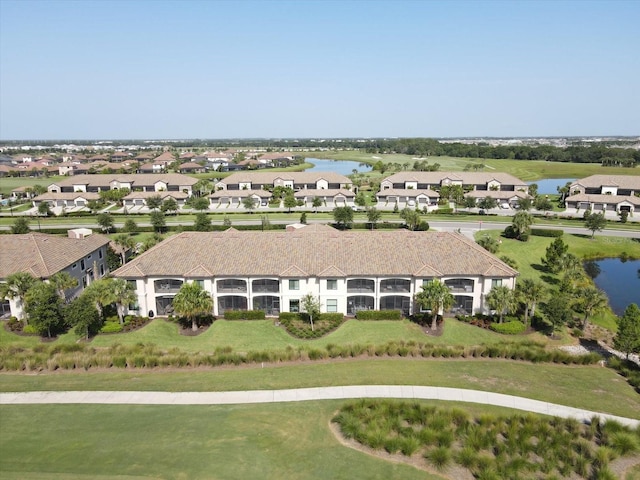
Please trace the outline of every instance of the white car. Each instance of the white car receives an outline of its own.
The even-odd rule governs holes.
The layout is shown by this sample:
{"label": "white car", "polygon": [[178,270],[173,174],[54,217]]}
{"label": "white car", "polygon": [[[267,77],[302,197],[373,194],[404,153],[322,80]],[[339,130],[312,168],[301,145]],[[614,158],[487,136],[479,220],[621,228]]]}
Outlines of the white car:
{"label": "white car", "polygon": [[500,208],[505,209],[509,209],[511,208],[509,204],[508,203],[504,203],[500,205]]}

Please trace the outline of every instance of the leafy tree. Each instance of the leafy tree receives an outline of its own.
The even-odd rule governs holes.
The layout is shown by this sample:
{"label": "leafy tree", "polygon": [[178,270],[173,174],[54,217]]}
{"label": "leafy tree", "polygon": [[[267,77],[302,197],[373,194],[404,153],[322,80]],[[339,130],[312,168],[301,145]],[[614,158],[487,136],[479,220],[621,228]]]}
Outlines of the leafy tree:
{"label": "leafy tree", "polygon": [[106,263],[109,271],[113,271],[121,266],[121,261],[120,257],[114,250],[111,245],[107,245],[106,252]]}
{"label": "leafy tree", "polygon": [[306,313],[309,319],[311,326],[313,332],[314,326],[313,319],[318,317],[320,314],[320,308],[321,308],[319,299],[312,294],[308,293],[302,297],[300,303],[302,311]]}
{"label": "leafy tree", "polygon": [[517,239],[521,240],[524,238],[528,238],[528,234],[530,233],[530,228],[533,223],[533,216],[529,213],[525,211],[518,211],[514,216],[512,220],[512,227],[516,235]]}
{"label": "leafy tree", "polygon": [[487,302],[490,307],[498,313],[499,317],[499,323],[503,323],[503,316],[509,313],[515,309],[515,298],[513,290],[512,290],[506,286],[501,285],[493,287],[486,297]]}
{"label": "leafy tree", "polygon": [[242,202],[243,207],[248,211],[251,213],[256,207],[256,201],[253,197],[249,196],[245,198],[244,198]]}
{"label": "leafy tree", "polygon": [[377,222],[380,220],[382,215],[381,212],[374,207],[370,207],[366,209],[366,211],[367,219],[370,225],[372,230],[377,227]]}
{"label": "leafy tree", "polygon": [[533,318],[535,314],[536,307],[538,303],[544,300],[547,294],[547,290],[543,283],[530,279],[524,279],[516,285],[516,294],[520,300],[524,303],[525,309],[524,324],[528,325],[529,312]]}
{"label": "leafy tree", "polygon": [[559,203],[560,206],[563,207],[565,206],[565,202],[567,197],[569,196],[571,183],[569,180],[565,185],[561,187],[559,185],[557,188],[558,193],[560,194]]}
{"label": "leafy tree", "polygon": [[484,235],[484,236],[480,238],[475,242],[477,243],[486,250],[490,252],[495,254],[499,248],[499,244],[498,240],[488,235]]}
{"label": "leafy tree", "polygon": [[177,201],[173,198],[171,197],[167,197],[162,203],[161,208],[161,212],[169,214],[173,213],[177,213],[177,212],[179,208]]}
{"label": "leafy tree", "polygon": [[86,205],[89,210],[94,214],[103,206],[103,202],[99,200],[89,200]]}
{"label": "leafy tree", "polygon": [[505,255],[501,255],[503,256],[500,256],[500,260],[501,260],[512,268],[516,270],[518,269],[518,265],[515,259]]}
{"label": "leafy tree", "polygon": [[313,198],[312,205],[315,210],[313,211],[317,212],[317,209],[323,205],[323,201],[322,198],[316,196],[316,197]]}
{"label": "leafy tree", "polygon": [[115,202],[122,206],[122,201],[124,197],[130,193],[130,189],[124,188],[122,189],[117,189],[103,190],[99,192],[100,197],[103,202]]}
{"label": "leafy tree", "polygon": [[271,228],[271,224],[267,215],[262,215],[261,218],[261,223],[262,231],[267,230],[268,230]]}
{"label": "leafy tree", "polygon": [[351,207],[347,206],[341,207],[335,207],[333,210],[333,217],[339,229],[343,230],[351,227],[353,220],[353,211]]}
{"label": "leafy tree", "polygon": [[166,225],[166,221],[163,213],[158,211],[152,211],[150,217],[150,222],[153,227],[155,232],[161,233],[165,229]]}
{"label": "leafy tree", "polygon": [[213,311],[213,300],[210,294],[203,289],[197,282],[184,282],[180,289],[174,298],[172,304],[175,312],[191,321],[193,331],[198,331],[198,324],[197,322],[198,316],[209,314]]}
{"label": "leafy tree", "polygon": [[155,211],[159,210],[161,208],[162,204],[162,197],[159,195],[155,195],[148,197],[146,200],[146,205],[150,210]]}
{"label": "leafy tree", "polygon": [[39,280],[34,277],[30,274],[25,272],[16,272],[16,273],[9,275],[3,283],[0,283],[0,299],[6,298],[15,300],[18,308],[22,308],[24,321],[27,325],[26,302],[26,294]]}
{"label": "leafy tree", "polygon": [[193,198],[191,202],[191,207],[196,210],[203,211],[208,210],[210,205],[210,202],[208,198],[204,197],[199,197],[197,198]]}
{"label": "leafy tree", "polygon": [[300,219],[300,223],[303,224],[307,224],[307,213],[305,212],[304,211],[301,215]]}
{"label": "leafy tree", "polygon": [[462,203],[465,208],[472,208],[476,207],[476,202],[477,204],[476,198],[470,196],[466,196],[463,200],[463,203]]}
{"label": "leafy tree", "polygon": [[194,229],[197,231],[209,231],[211,228],[211,219],[206,213],[202,212],[197,212],[194,224]]}
{"label": "leafy tree", "polygon": [[65,291],[72,288],[76,287],[78,283],[77,279],[71,276],[68,272],[61,271],[56,273],[49,278],[50,283],[54,286],[58,294],[63,301],[66,299]]}
{"label": "leafy tree", "polygon": [[546,211],[550,211],[554,208],[551,202],[547,196],[537,196],[534,202],[534,205],[537,210]]}
{"label": "leafy tree", "polygon": [[121,324],[124,324],[124,316],[125,308],[130,304],[137,302],[137,296],[134,288],[132,284],[121,278],[108,278],[107,283],[108,287],[111,291],[111,297],[116,306],[116,310]]}
{"label": "leafy tree", "polygon": [[640,309],[636,303],[629,304],[622,316],[617,318],[617,332],[614,338],[614,347],[626,355],[628,361],[629,355],[635,353],[640,353]]}
{"label": "leafy tree", "polygon": [[366,204],[366,197],[363,191],[359,191],[356,195],[354,201],[354,203],[358,206],[365,206]]}
{"label": "leafy tree", "polygon": [[197,192],[198,196],[202,196],[212,191],[212,186],[210,181],[206,179],[201,179],[193,185],[193,188],[195,192]]}
{"label": "leafy tree", "polygon": [[125,222],[123,226],[122,231],[128,233],[134,233],[138,232],[138,227],[136,223],[133,219],[129,218]]}
{"label": "leafy tree", "polygon": [[629,212],[627,211],[623,210],[619,212],[619,214],[620,222],[624,224],[625,222],[626,224],[628,220]]}
{"label": "leafy tree", "polygon": [[546,249],[545,257],[540,260],[550,272],[555,273],[559,272],[562,268],[562,260],[568,252],[568,245],[563,241],[561,237],[556,237]]}
{"label": "leafy tree", "polygon": [[589,318],[596,313],[605,309],[608,304],[608,298],[602,291],[594,287],[589,287],[579,290],[577,293],[577,298],[576,305],[579,311],[584,313],[583,323],[582,325],[583,331],[587,327]]}
{"label": "leafy tree", "polygon": [[492,197],[488,196],[485,197],[478,202],[478,207],[482,209],[489,210],[493,208],[497,207],[498,203],[496,199]]}
{"label": "leafy tree", "polygon": [[287,208],[289,213],[291,212],[291,208],[298,206],[298,203],[293,194],[293,193],[289,194],[284,197],[284,207]]}
{"label": "leafy tree", "polygon": [[229,218],[225,215],[223,219],[223,226],[227,227],[231,227],[232,226],[232,222],[230,218]]}
{"label": "leafy tree", "polygon": [[100,226],[102,231],[108,233],[114,228],[114,223],[113,218],[111,214],[106,212],[98,215],[97,218],[97,222]]}
{"label": "leafy tree", "polygon": [[528,189],[528,193],[531,197],[536,198],[537,196],[538,189],[538,185],[535,183],[533,183],[529,185]]}
{"label": "leafy tree", "polygon": [[527,212],[528,211],[533,207],[533,202],[531,198],[527,197],[522,197],[524,198],[519,198],[516,202],[516,204],[519,210]]}
{"label": "leafy tree", "polygon": [[54,286],[48,283],[38,282],[31,287],[26,294],[25,299],[25,306],[29,319],[30,323],[40,335],[44,336],[45,332],[49,338],[53,335],[64,331],[64,318],[62,314],[62,301],[58,295]]}
{"label": "leafy tree", "polygon": [[440,190],[440,198],[448,201],[452,201],[457,204],[462,204],[464,200],[464,191],[461,185],[444,185]]}
{"label": "leafy tree", "polygon": [[126,262],[126,255],[127,251],[133,249],[136,244],[135,240],[128,234],[119,234],[114,237],[114,243],[120,247],[121,247],[121,265],[124,265]]}
{"label": "leafy tree", "polygon": [[96,309],[94,303],[89,295],[83,293],[72,301],[63,311],[65,319],[69,325],[75,326],[74,330],[77,335],[82,336],[88,340],[90,336],[98,333],[103,323],[99,313]]}
{"label": "leafy tree", "polygon": [[404,220],[407,228],[412,231],[416,229],[420,222],[420,214],[416,210],[406,207],[400,212],[400,218]]}
{"label": "leafy tree", "polygon": [[433,316],[431,329],[435,331],[437,324],[437,317],[443,315],[444,311],[450,309],[454,302],[454,298],[447,285],[435,279],[422,286],[422,291],[417,294],[415,298],[417,304],[424,310],[431,310]]}
{"label": "leafy tree", "polygon": [[48,202],[42,201],[38,206],[38,214],[45,216],[51,216],[53,213],[50,208],[50,206]]}
{"label": "leafy tree", "polygon": [[585,226],[588,230],[592,231],[592,240],[594,237],[596,231],[601,231],[605,228],[606,224],[606,220],[604,214],[605,213],[591,213],[585,217]]}
{"label": "leafy tree", "polygon": [[12,224],[11,229],[11,234],[25,234],[30,232],[29,223],[28,219],[23,217],[19,217],[14,220],[13,226]]}
{"label": "leafy tree", "polygon": [[543,306],[543,310],[552,325],[554,331],[558,330],[572,320],[572,314],[570,298],[566,295],[562,294],[557,294],[552,296]]}

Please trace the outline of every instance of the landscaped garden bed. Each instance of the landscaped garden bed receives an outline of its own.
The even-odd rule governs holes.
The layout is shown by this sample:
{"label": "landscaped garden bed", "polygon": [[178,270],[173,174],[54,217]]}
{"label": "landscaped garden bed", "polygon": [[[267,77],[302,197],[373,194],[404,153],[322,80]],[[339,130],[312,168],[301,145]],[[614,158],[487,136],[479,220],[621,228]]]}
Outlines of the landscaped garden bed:
{"label": "landscaped garden bed", "polygon": [[430,469],[452,473],[451,478],[460,477],[453,468],[464,469],[476,479],[553,478],[588,478],[601,479],[618,478],[611,463],[617,458],[636,455],[640,450],[640,429],[631,429],[613,421],[603,422],[594,417],[587,425],[574,419],[548,418],[531,414],[498,415],[486,414],[473,417],[463,409],[445,409],[414,402],[366,399],[346,404],[333,419],[344,438],[370,450]]}
{"label": "landscaped garden bed", "polygon": [[290,313],[282,312],[279,317],[279,322],[286,330],[289,334],[297,338],[304,339],[312,339],[319,338],[337,329],[344,321],[344,317],[342,314],[328,313],[322,313],[314,320],[312,325],[306,314]]}

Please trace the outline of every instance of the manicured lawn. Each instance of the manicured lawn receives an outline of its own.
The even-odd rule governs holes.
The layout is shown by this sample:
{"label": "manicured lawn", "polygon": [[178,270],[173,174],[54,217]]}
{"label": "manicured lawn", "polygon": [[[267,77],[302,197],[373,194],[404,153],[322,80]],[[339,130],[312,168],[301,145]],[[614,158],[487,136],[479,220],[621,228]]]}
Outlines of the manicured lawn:
{"label": "manicured lawn", "polygon": [[341,402],[305,402],[297,404],[218,406],[34,405],[0,407],[2,434],[0,438],[0,475],[3,479],[124,478],[228,479],[390,479],[435,479],[439,478],[405,465],[391,463],[342,446],[329,429],[329,421]]}
{"label": "manicured lawn", "polygon": [[[462,171],[468,163],[481,163],[487,166],[483,171],[487,172],[496,171],[509,173],[524,181],[531,181],[546,178],[583,178],[595,174],[628,175],[640,175],[640,170],[631,168],[603,167],[599,164],[515,160],[497,159],[463,158],[442,156],[438,157],[425,157],[431,166],[436,163],[440,164],[440,171]],[[404,164],[408,162],[412,166],[417,160],[412,155],[390,154],[374,154],[357,151],[341,151],[339,152],[328,152],[308,153],[310,157],[327,159],[348,160],[371,164],[372,165],[381,160],[385,163],[397,163]],[[378,171],[370,175],[380,175]],[[388,176],[388,171],[381,177]]]}
{"label": "manicured lawn", "polygon": [[40,185],[46,188],[49,185],[61,179],[66,178],[63,176],[52,176],[48,177],[3,177],[0,182],[0,192],[6,195],[10,195],[11,191],[16,188],[23,186],[29,186]]}
{"label": "manicured lawn", "polygon": [[[550,342],[547,338],[537,334],[522,336],[505,336],[460,322],[454,319],[447,319],[444,334],[438,337],[426,335],[418,325],[407,320],[399,321],[366,321],[348,320],[335,331],[324,337],[314,340],[303,340],[290,336],[283,327],[276,327],[273,320],[237,321],[218,320],[206,331],[195,337],[179,335],[178,325],[161,319],[156,319],[137,331],[117,334],[101,334],[93,339],[89,345],[96,347],[108,347],[115,344],[126,345],[134,345],[139,343],[152,344],[164,349],[177,348],[186,352],[211,352],[220,347],[230,347],[235,351],[243,352],[252,351],[283,350],[290,346],[324,347],[329,344],[344,345],[357,343],[363,345],[379,345],[394,341],[413,341],[423,343],[458,345],[474,345],[532,340],[544,342]],[[21,336],[8,332],[4,328],[0,328],[0,343],[4,345],[33,346],[42,342],[38,336]],[[71,331],[55,340],[52,344],[73,343],[79,338]]]}
{"label": "manicured lawn", "polygon": [[501,360],[450,360],[411,358],[371,358],[340,361],[281,364],[250,365],[238,368],[188,369],[177,371],[164,370],[64,372],[32,375],[5,373],[0,374],[0,391],[75,390],[207,391],[258,390],[343,385],[381,384],[442,386],[483,390],[520,396],[624,416],[640,418],[640,397],[623,378],[610,369],[597,366],[570,366],[555,364],[538,364]]}

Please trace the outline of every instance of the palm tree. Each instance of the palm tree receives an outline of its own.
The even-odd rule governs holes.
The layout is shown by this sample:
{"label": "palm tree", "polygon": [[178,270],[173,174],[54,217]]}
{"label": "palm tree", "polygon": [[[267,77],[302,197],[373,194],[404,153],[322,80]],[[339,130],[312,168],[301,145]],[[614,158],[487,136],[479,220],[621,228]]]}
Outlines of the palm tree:
{"label": "palm tree", "polygon": [[197,282],[188,282],[183,284],[173,300],[172,304],[175,312],[191,321],[193,331],[197,331],[198,327],[197,322],[198,315],[210,314],[213,309],[213,300],[210,294],[203,289]]}
{"label": "palm tree", "polygon": [[499,315],[499,323],[503,323],[503,316],[513,310],[515,306],[515,299],[513,291],[506,286],[494,286],[487,295],[486,299],[490,307],[495,310]]}
{"label": "palm tree", "polygon": [[416,302],[423,310],[431,310],[433,315],[431,329],[435,331],[437,324],[437,319],[438,315],[442,316],[445,310],[450,309],[454,302],[454,298],[449,289],[448,286],[436,279],[422,286],[422,291],[416,295]]}
{"label": "palm tree", "polygon": [[38,281],[37,279],[28,273],[24,272],[18,272],[8,276],[5,283],[0,284],[0,299],[8,298],[9,299],[16,299],[16,306],[21,309],[23,321],[27,324],[27,315],[26,311],[25,297],[29,289],[35,285]]}
{"label": "palm tree", "polygon": [[84,291],[93,301],[101,317],[103,316],[103,307],[111,304],[115,302],[115,297],[109,283],[109,279],[108,278],[97,280],[88,285]]}
{"label": "palm tree", "polygon": [[519,240],[522,236],[522,235],[528,233],[533,222],[533,216],[529,213],[525,211],[519,211],[514,215],[512,222],[512,226],[516,233]]}
{"label": "palm tree", "polygon": [[49,278],[50,283],[55,287],[58,294],[63,301],[66,300],[65,290],[76,287],[78,283],[77,279],[73,277],[67,272],[62,271],[56,273]]}
{"label": "palm tree", "polygon": [[516,285],[516,290],[520,298],[525,305],[525,310],[524,323],[526,327],[528,323],[529,312],[533,318],[535,314],[535,310],[537,303],[543,300],[546,295],[546,287],[540,282],[535,281],[531,279],[525,279]]}
{"label": "palm tree", "polygon": [[583,330],[587,327],[589,318],[598,311],[605,309],[608,303],[608,300],[604,292],[594,287],[589,287],[578,292],[577,304],[584,313],[583,325],[582,326]]}
{"label": "palm tree", "polygon": [[136,243],[134,239],[130,236],[126,234],[119,234],[115,236],[114,241],[117,245],[121,247],[121,253],[120,251],[122,264],[123,266],[126,262],[126,252],[131,249],[135,247]]}
{"label": "palm tree", "polygon": [[137,297],[134,286],[124,279],[120,278],[109,278],[107,280],[108,286],[111,291],[112,297],[116,306],[117,313],[119,318],[120,324],[124,324],[124,314],[125,306],[137,302]]}

